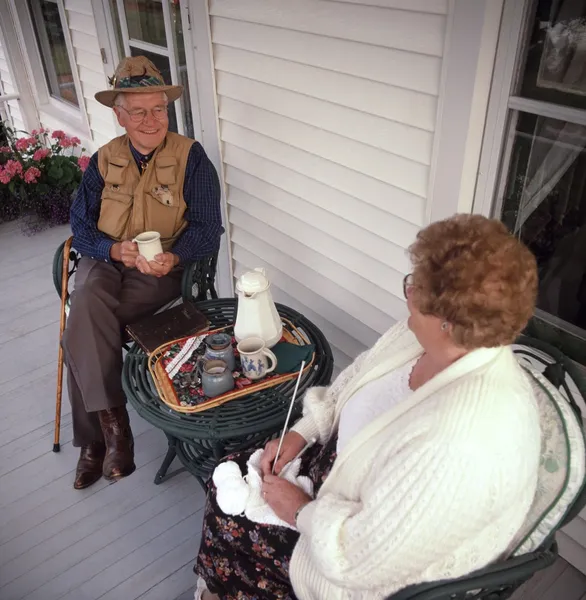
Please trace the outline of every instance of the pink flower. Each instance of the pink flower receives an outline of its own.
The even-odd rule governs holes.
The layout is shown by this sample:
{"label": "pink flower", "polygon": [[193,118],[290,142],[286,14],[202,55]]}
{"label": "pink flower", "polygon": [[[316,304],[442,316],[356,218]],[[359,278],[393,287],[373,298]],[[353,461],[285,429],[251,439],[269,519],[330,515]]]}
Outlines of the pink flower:
{"label": "pink flower", "polygon": [[31,135],[34,136],[36,136],[43,131],[41,129],[41,131],[34,129],[31,131]]}
{"label": "pink flower", "polygon": [[65,135],[65,136],[59,139],[59,145],[63,148],[68,148],[72,146],[73,146],[71,138]]}
{"label": "pink flower", "polygon": [[6,171],[7,170],[0,166],[0,183],[5,184],[11,183],[10,182],[12,178],[12,175]]}
{"label": "pink flower", "polygon": [[22,174],[23,170],[22,164],[16,160],[8,160],[6,163],[4,168],[11,176],[20,175]]}
{"label": "pink flower", "polygon": [[37,143],[37,139],[34,137],[27,138],[30,145],[35,145]]}
{"label": "pink flower", "polygon": [[7,146],[3,146],[1,147],[0,148],[0,153],[7,153],[11,152],[11,148]]}
{"label": "pink flower", "polygon": [[16,141],[15,146],[16,150],[21,151],[25,151],[29,148],[30,142],[28,138],[20,138]]}
{"label": "pink flower", "polygon": [[73,146],[76,146],[80,144],[81,142],[81,140],[77,137],[73,136],[75,137],[71,137],[70,140]]}
{"label": "pink flower", "polygon": [[50,150],[46,148],[43,148],[36,150],[33,155],[33,160],[36,161],[40,161],[47,157],[50,153]]}
{"label": "pink flower", "polygon": [[29,167],[24,174],[24,181],[27,183],[35,183],[37,182],[37,178],[41,176],[41,172],[38,168],[34,167]]}
{"label": "pink flower", "polygon": [[83,173],[84,172],[85,172],[89,164],[90,160],[90,156],[86,155],[83,155],[78,158],[78,165]]}
{"label": "pink flower", "polygon": [[51,137],[54,139],[59,139],[59,140],[66,137],[66,135],[64,131],[60,130],[56,130],[52,133]]}

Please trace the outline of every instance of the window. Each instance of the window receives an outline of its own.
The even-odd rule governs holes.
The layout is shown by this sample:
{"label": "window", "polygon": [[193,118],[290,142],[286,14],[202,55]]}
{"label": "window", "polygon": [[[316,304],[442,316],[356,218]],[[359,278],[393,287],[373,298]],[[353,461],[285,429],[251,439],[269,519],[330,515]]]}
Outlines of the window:
{"label": "window", "polygon": [[536,316],[528,331],[554,342],[573,358],[586,365],[586,3],[582,0],[540,0],[530,3],[529,26],[517,74],[517,82],[509,99],[508,142],[504,152],[501,183],[502,197],[496,206],[496,214],[534,253],[537,259],[540,281]]}
{"label": "window", "polygon": [[72,65],[68,52],[64,31],[64,25],[61,18],[57,0],[29,0],[29,7],[36,39],[38,45],[44,72],[50,95],[75,106],[79,108],[79,100],[73,75]]}

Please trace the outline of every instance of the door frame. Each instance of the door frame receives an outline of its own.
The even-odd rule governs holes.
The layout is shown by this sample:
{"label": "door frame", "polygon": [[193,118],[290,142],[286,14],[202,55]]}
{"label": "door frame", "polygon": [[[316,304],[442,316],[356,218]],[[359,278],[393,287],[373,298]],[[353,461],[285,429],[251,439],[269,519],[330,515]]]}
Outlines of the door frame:
{"label": "door frame", "polygon": [[524,42],[529,24],[528,16],[535,0],[505,0],[489,98],[487,115],[473,204],[473,212],[489,217],[493,216],[496,205],[496,198],[503,193],[502,186],[501,165],[505,164],[506,155],[511,151],[514,133],[505,141],[507,130],[512,131],[509,127],[509,99],[516,82],[516,70],[521,52],[524,50]]}
{"label": "door frame", "polygon": [[221,297],[234,297],[234,286],[233,263],[231,253],[230,228],[228,217],[227,199],[223,163],[215,74],[212,43],[210,13],[208,0],[180,0],[189,6],[190,17],[192,48],[198,92],[201,129],[201,142],[217,171],[220,180],[222,220],[226,233],[221,238],[217,270],[218,292]]}

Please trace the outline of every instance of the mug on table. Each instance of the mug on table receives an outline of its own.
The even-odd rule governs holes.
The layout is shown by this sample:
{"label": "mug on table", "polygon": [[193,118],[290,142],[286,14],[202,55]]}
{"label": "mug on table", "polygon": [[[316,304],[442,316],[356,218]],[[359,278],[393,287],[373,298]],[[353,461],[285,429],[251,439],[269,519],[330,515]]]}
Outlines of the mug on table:
{"label": "mug on table", "polygon": [[209,398],[215,397],[223,394],[233,389],[235,385],[234,381],[233,374],[226,362],[218,359],[207,360],[204,358],[198,364],[197,369],[201,379],[201,383],[204,394]]}
{"label": "mug on table", "polygon": [[161,242],[161,236],[159,232],[153,231],[147,231],[136,236],[132,241],[137,243],[139,254],[143,256],[148,261],[154,261],[156,255],[163,253],[163,250]]}
{"label": "mug on table", "polygon": [[[243,374],[249,379],[254,380],[260,379],[276,369],[277,363],[277,359],[273,352],[267,348],[263,339],[255,337],[250,337],[242,340],[238,343],[237,348],[240,355],[242,370]],[[272,363],[269,367],[269,361]]]}

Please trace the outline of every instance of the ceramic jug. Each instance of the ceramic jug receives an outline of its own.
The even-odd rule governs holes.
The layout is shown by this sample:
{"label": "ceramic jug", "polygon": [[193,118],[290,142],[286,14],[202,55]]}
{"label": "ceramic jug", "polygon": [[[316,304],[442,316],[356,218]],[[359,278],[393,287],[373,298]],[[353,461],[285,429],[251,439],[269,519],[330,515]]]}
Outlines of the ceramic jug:
{"label": "ceramic jug", "polygon": [[270,283],[263,268],[258,268],[242,275],[235,285],[238,297],[238,304],[237,315],[234,330],[234,336],[238,342],[246,338],[253,337],[261,338],[269,348],[279,342],[282,336],[282,324],[270,291]]}
{"label": "ceramic jug", "polygon": [[219,332],[207,336],[204,341],[206,346],[205,357],[208,360],[218,359],[226,362],[230,371],[234,371],[236,368],[236,362],[233,349],[231,344],[232,340],[231,336],[225,333]]}

